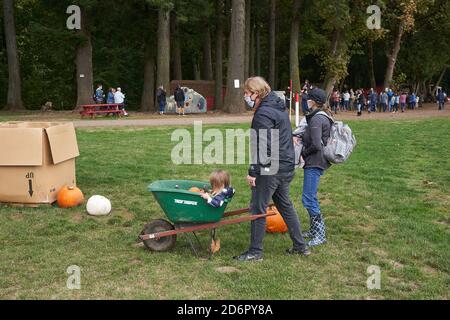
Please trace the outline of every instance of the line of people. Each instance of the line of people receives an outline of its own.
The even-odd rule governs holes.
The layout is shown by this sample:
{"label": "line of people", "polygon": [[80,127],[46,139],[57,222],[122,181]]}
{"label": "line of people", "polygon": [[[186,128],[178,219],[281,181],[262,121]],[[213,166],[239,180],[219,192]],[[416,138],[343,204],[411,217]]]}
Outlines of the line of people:
{"label": "line of people", "polygon": [[337,90],[334,90],[330,98],[330,104],[334,113],[337,114],[338,111],[357,111],[358,116],[362,116],[362,111],[367,110],[368,113],[375,112],[387,112],[396,113],[400,111],[405,113],[406,109],[413,110],[422,106],[423,99],[415,93],[400,92],[395,92],[389,88],[379,94],[372,88],[367,94],[362,88],[355,91],[351,90],[346,90],[343,94]]}

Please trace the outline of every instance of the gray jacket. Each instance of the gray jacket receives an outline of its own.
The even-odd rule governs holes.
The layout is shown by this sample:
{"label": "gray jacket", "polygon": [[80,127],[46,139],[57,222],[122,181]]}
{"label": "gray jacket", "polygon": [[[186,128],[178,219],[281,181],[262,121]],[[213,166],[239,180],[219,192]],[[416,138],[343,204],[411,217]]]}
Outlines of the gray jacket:
{"label": "gray jacket", "polygon": [[331,165],[324,156],[323,146],[327,144],[328,138],[330,137],[331,125],[330,119],[325,116],[320,114],[316,115],[320,110],[317,110],[306,116],[306,118],[308,125],[303,138],[304,148],[302,153],[305,163],[304,168],[319,168],[325,170],[329,169]]}

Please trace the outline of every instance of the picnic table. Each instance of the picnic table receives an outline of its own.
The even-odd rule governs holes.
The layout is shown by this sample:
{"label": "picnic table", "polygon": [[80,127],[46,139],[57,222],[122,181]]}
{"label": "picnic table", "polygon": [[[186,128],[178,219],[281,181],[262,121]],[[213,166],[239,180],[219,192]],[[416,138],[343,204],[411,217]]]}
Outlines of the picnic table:
{"label": "picnic table", "polygon": [[123,106],[123,104],[90,104],[86,105],[80,105],[83,109],[80,113],[81,117],[87,116],[91,116],[93,119],[97,115],[113,115],[122,116],[125,114],[124,111],[119,108]]}

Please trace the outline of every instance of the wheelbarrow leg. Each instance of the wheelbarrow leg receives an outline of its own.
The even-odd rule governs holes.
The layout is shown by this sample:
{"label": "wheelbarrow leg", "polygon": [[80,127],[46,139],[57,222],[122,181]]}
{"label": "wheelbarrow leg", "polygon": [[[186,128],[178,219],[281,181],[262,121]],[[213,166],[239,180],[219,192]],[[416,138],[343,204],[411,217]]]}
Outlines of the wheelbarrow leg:
{"label": "wheelbarrow leg", "polygon": [[[201,242],[199,240],[195,232],[192,232],[193,236],[194,234],[195,242],[190,235],[191,234],[186,233],[185,236],[189,243],[192,250],[197,257],[198,258],[200,258],[199,252],[202,248]],[[200,249],[197,249],[198,248]]]}

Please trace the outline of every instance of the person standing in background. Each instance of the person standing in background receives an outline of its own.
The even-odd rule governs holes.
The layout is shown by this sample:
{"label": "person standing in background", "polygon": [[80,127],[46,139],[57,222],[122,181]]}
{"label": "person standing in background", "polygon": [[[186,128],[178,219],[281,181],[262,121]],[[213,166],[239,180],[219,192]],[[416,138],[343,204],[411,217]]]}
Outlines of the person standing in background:
{"label": "person standing in background", "polygon": [[174,97],[176,102],[177,107],[177,111],[178,115],[182,115],[185,116],[185,95],[183,90],[179,84],[178,84],[176,88],[174,93]]}
{"label": "person standing in background", "polygon": [[121,89],[122,88],[118,87],[114,95],[115,104],[121,105],[119,107],[123,112],[124,116],[128,116],[129,114],[126,112],[125,107],[125,94],[123,94]]}
{"label": "person standing in background", "polygon": [[98,86],[95,93],[94,99],[97,104],[103,104],[104,102],[105,95],[104,94],[103,88],[101,84],[98,84]]}
{"label": "person standing in background", "polygon": [[107,99],[107,104],[114,104],[115,102],[114,97],[114,93],[115,95],[116,89],[114,88],[110,88],[108,92]]}
{"label": "person standing in background", "polygon": [[159,114],[162,115],[163,115],[165,111],[166,101],[166,91],[165,91],[163,86],[161,85],[158,89],[156,94],[159,107]]}

